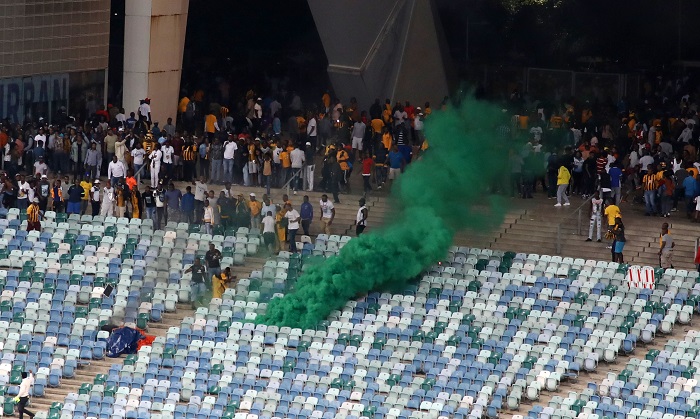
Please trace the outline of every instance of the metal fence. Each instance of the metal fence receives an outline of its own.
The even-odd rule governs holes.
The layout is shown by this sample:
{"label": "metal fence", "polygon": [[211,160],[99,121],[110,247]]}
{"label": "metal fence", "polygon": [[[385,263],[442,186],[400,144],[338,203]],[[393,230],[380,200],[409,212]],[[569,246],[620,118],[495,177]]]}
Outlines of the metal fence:
{"label": "metal fence", "polygon": [[600,101],[611,99],[616,102],[623,97],[634,99],[640,97],[640,75],[634,74],[586,72],[528,67],[489,65],[472,65],[461,70],[469,82],[482,85],[489,96],[496,99],[507,99],[515,88],[519,88],[523,92],[528,92],[531,97],[539,99],[557,101],[573,96],[581,100]]}

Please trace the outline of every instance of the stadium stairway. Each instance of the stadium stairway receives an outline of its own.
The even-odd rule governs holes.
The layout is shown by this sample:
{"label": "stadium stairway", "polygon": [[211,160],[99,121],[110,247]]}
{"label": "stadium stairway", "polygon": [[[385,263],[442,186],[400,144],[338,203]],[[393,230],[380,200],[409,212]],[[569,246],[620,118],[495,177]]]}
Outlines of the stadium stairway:
{"label": "stadium stairway", "polygon": [[[74,379],[62,378],[60,387],[46,387],[44,397],[32,397],[30,410],[35,413],[44,412],[48,415],[49,409],[54,402],[63,403],[68,393],[78,393],[82,383],[92,383],[98,374],[108,375],[110,367],[115,364],[120,365],[124,362],[124,357],[114,358],[106,357],[102,360],[93,360],[87,365],[81,366],[76,370]],[[188,303],[178,303],[176,312],[163,312],[162,322],[149,322],[147,333],[159,337],[165,337],[169,327],[180,327],[182,320],[186,317],[195,315]],[[232,273],[240,278],[247,278],[252,270],[261,270],[266,260],[265,257],[247,256],[243,266],[232,266]]]}

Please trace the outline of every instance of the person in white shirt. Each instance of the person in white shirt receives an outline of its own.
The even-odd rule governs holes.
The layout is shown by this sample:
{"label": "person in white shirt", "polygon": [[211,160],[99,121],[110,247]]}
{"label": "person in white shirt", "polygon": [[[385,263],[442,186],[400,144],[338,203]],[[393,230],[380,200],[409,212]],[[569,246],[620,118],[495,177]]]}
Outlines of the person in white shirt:
{"label": "person in white shirt", "polygon": [[133,159],[134,170],[137,175],[137,180],[140,184],[141,180],[141,174],[140,170],[144,163],[144,158],[146,153],[142,146],[140,142],[136,141],[135,144],[135,148],[131,151],[131,155]]}
{"label": "person in white shirt", "polygon": [[640,169],[642,173],[643,174],[644,174],[649,170],[649,166],[654,163],[654,159],[653,157],[649,155],[648,151],[645,150],[643,153],[645,155],[639,159],[639,163],[641,167]]}
{"label": "person in white shirt", "polygon": [[90,200],[92,208],[92,213],[93,217],[99,215],[101,202],[100,196],[101,194],[100,183],[99,179],[96,179],[90,191]]}
{"label": "person in white shirt", "polygon": [[46,145],[46,142],[47,138],[44,132],[44,130],[43,128],[39,128],[38,134],[34,137],[34,144],[37,145],[39,141],[43,142],[40,144]]}
{"label": "person in white shirt", "polygon": [[296,241],[296,235],[300,225],[300,214],[294,209],[293,209],[291,203],[286,203],[285,207],[287,211],[285,217],[288,221],[287,229],[290,252],[295,253],[297,252]]}
{"label": "person in white shirt", "polygon": [[306,132],[307,134],[307,141],[311,142],[312,146],[315,150],[318,145],[317,140],[317,121],[315,116],[312,114],[308,119]]}
{"label": "person in white shirt", "polygon": [[29,202],[31,202],[33,197],[29,196],[30,191],[33,192],[33,188],[31,188],[30,184],[25,180],[24,176],[17,174],[15,177],[19,179],[18,186],[17,200],[16,204],[18,209],[22,210],[26,210],[28,206]]}
{"label": "person in white shirt", "polygon": [[296,194],[298,189],[301,189],[303,185],[302,173],[302,169],[305,162],[305,153],[295,145],[293,150],[290,153],[290,157],[292,172],[292,176],[296,176],[295,180],[292,184],[294,190],[294,194]]}
{"label": "person in white shirt", "polygon": [[141,103],[138,109],[140,119],[143,119],[147,122],[149,129],[151,125],[151,115],[150,98],[145,98]]}
{"label": "person in white shirt", "polygon": [[276,236],[275,227],[276,223],[272,211],[267,211],[261,222],[263,229],[263,239],[268,252],[272,253],[276,246]]}
{"label": "person in white shirt", "polygon": [[19,419],[23,419],[23,415],[26,414],[31,418],[34,418],[35,414],[26,409],[27,404],[29,400],[29,394],[31,389],[34,384],[34,380],[33,371],[27,372],[22,372],[22,379],[19,390],[18,397],[18,407]]}
{"label": "person in white shirt", "polygon": [[330,227],[334,219],[335,215],[335,211],[334,204],[328,200],[328,196],[325,194],[323,194],[320,201],[321,216],[320,219],[325,234],[330,235],[331,233],[331,229]]}
{"label": "person in white shirt", "polygon": [[99,215],[105,217],[114,215],[114,205],[116,198],[115,192],[111,185],[111,183],[108,179],[105,186],[102,190],[102,201]]}
{"label": "person in white shirt", "polygon": [[49,174],[48,173],[48,167],[44,161],[44,157],[40,157],[38,161],[34,163],[34,174],[45,175]]}
{"label": "person in white shirt", "polygon": [[603,201],[600,197],[599,191],[596,191],[591,201],[591,209],[589,231],[588,237],[585,241],[592,241],[594,229],[597,229],[597,242],[601,242],[601,223],[602,207]]}
{"label": "person in white shirt", "polygon": [[174,148],[168,139],[161,148],[162,156],[162,162],[164,166],[165,171],[165,175],[168,179],[172,179],[173,160],[174,152]]}
{"label": "person in white shirt", "polygon": [[206,234],[212,234],[213,232],[214,212],[213,207],[209,204],[209,200],[207,198],[204,202],[204,207],[203,218],[204,230]]}
{"label": "person in white shirt", "polygon": [[360,208],[358,210],[355,223],[356,227],[356,237],[362,234],[367,225],[368,209],[365,204],[366,203],[365,198],[361,198],[359,201]]}
{"label": "person in white shirt", "polygon": [[115,118],[119,125],[123,127],[126,125],[126,119],[125,112],[123,108],[120,108],[119,112],[116,116]]}
{"label": "person in white shirt", "polygon": [[357,155],[356,150],[362,151],[363,147],[362,141],[364,137],[366,126],[362,121],[358,121],[354,123],[352,131],[352,149],[354,154]]}
{"label": "person in white shirt", "polygon": [[110,180],[113,185],[117,186],[125,180],[126,174],[126,168],[122,162],[118,160],[116,154],[112,156],[112,161],[109,163],[107,176]]}
{"label": "person in white shirt", "polygon": [[154,150],[150,153],[149,158],[151,162],[150,164],[151,184],[151,188],[155,189],[158,185],[159,173],[163,154],[160,149],[160,145],[156,143]]}
{"label": "person in white shirt", "polygon": [[208,190],[208,186],[205,182],[202,175],[199,180],[193,183],[195,187],[194,193],[195,215],[195,223],[200,223],[202,219],[202,213],[205,199],[207,198]]}
{"label": "person in white shirt", "polygon": [[238,146],[232,134],[230,134],[228,140],[225,141],[223,147],[224,150],[223,155],[223,173],[224,181],[229,183],[233,183],[234,157],[236,152],[238,148]]}

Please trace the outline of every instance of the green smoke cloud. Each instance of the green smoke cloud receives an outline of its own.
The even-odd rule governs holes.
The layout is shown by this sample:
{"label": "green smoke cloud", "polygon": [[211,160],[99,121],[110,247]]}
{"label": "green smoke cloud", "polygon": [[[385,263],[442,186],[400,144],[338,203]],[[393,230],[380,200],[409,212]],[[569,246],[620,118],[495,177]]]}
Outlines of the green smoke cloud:
{"label": "green smoke cloud", "polygon": [[310,268],[299,278],[293,291],[282,298],[271,300],[265,315],[257,317],[259,322],[271,325],[311,328],[327,317],[332,310],[339,309],[350,299],[373,290],[399,287],[405,284],[433,264],[445,257],[452,243],[455,232],[467,229],[473,231],[485,230],[501,223],[504,213],[503,199],[489,193],[492,186],[509,174],[507,159],[507,145],[495,135],[495,128],[502,120],[500,108],[467,97],[460,106],[433,113],[426,122],[425,128],[430,147],[421,159],[411,164],[392,187],[391,212],[384,227],[353,239],[343,247],[338,255]]}

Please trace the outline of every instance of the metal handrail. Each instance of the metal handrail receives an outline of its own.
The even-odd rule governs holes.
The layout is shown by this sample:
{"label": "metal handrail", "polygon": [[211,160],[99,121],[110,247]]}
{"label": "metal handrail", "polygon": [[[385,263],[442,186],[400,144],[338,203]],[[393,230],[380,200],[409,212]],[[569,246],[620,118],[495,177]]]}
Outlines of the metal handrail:
{"label": "metal handrail", "polygon": [[582,213],[584,206],[589,205],[591,200],[593,199],[593,195],[590,196],[572,212],[564,217],[557,225],[556,250],[557,254],[561,255],[562,247],[563,244],[561,234],[563,225],[569,222],[575,214],[577,218],[577,235],[581,235]]}

